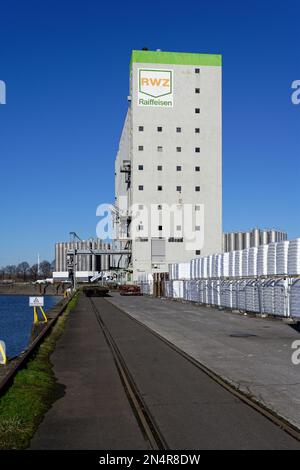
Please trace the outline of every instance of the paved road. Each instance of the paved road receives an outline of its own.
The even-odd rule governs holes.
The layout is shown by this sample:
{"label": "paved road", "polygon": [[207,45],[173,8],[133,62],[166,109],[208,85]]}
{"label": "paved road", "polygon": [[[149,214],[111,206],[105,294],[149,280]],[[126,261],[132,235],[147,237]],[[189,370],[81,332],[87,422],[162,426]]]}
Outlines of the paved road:
{"label": "paved road", "polygon": [[[93,298],[95,304],[118,346],[135,382],[166,441],[171,449],[300,449],[299,443],[261,415],[232,395],[146,329],[135,322],[106,299]],[[51,358],[58,381],[66,385],[66,395],[56,402],[46,416],[32,442],[32,448],[39,449],[117,449],[137,449],[146,447],[125,396],[113,361],[93,312],[89,299],[82,297],[77,308],[71,313],[71,318],[55,352]]]}
{"label": "paved road", "polygon": [[291,346],[294,341],[300,339],[300,333],[291,326],[280,321],[252,317],[183,302],[145,297],[123,297],[115,293],[109,300],[158,333],[218,374],[230,381],[239,389],[254,396],[266,406],[285,418],[300,429],[300,365],[294,365],[291,360],[292,350]]}
{"label": "paved road", "polygon": [[54,372],[59,383],[65,385],[65,396],[53,404],[31,442],[31,449],[120,449],[147,449],[148,445],[142,435],[123,388],[111,354],[95,316],[91,309],[90,301],[84,297],[80,297],[76,308],[71,312],[65,331],[60,339],[50,360],[54,365]]}

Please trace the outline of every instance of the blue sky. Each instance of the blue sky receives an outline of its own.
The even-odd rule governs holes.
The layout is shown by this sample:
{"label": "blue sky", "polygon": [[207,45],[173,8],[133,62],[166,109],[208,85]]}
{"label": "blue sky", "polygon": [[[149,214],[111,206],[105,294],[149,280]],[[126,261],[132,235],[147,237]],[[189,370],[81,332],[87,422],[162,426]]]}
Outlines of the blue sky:
{"label": "blue sky", "polygon": [[34,0],[0,2],[0,79],[7,83],[7,104],[0,107],[0,198],[1,220],[0,243],[0,266],[25,260],[34,262],[38,251],[42,258],[54,259],[54,241],[68,239],[69,231],[77,231],[83,239],[94,235],[97,223],[96,206],[102,202],[112,202],[114,195],[114,160],[127,104],[130,50],[145,47],[172,51],[222,53],[223,60],[223,229],[229,231],[259,226],[286,229],[291,237],[300,236],[299,210],[299,138],[300,106],[291,105],[291,81],[300,79],[299,22],[300,5],[295,2],[224,1],[146,2],[124,2],[119,4],[96,1]]}

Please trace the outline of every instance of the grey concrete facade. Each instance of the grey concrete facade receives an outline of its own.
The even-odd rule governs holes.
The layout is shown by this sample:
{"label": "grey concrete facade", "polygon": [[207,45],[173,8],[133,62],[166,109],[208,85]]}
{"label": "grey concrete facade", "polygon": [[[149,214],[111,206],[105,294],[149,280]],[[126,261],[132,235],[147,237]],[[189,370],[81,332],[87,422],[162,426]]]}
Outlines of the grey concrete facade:
{"label": "grey concrete facade", "polygon": [[[116,160],[115,177],[116,205],[127,210],[133,205],[139,209],[139,214],[134,221],[140,230],[139,234],[129,235],[132,239],[132,263],[134,279],[138,279],[140,274],[152,272],[167,272],[169,263],[188,261],[193,258],[222,251],[222,126],[221,65],[207,64],[207,58],[215,56],[196,54],[183,54],[143,51],[133,51],[130,73],[130,88],[129,107],[122,134]],[[172,83],[172,106],[140,106],[141,70],[171,73]],[[164,211],[165,206],[183,207],[190,206],[195,220],[193,230],[201,231],[203,242],[191,248],[184,229],[186,225],[185,219],[174,222],[169,232]],[[129,162],[130,169],[129,182],[125,183],[128,173],[120,172],[124,162]],[[124,216],[123,227],[120,231],[123,236],[126,231],[126,221]],[[165,240],[156,245],[153,240]],[[159,100],[169,100],[168,95]],[[151,210],[155,217],[150,217]]]}

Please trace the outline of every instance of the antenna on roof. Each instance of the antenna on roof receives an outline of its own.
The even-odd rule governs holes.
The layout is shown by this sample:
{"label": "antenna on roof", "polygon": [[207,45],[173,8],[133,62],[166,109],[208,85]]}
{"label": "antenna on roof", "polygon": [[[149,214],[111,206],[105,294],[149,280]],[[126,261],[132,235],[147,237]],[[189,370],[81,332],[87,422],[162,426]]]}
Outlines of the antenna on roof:
{"label": "antenna on roof", "polygon": [[146,47],[143,47],[142,49],[143,51],[147,51],[150,50]]}

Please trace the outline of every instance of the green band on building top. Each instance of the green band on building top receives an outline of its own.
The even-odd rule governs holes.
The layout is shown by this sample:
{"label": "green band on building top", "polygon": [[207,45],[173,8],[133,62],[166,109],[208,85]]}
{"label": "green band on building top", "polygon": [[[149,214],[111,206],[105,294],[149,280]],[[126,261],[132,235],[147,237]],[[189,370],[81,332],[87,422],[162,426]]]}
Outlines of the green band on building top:
{"label": "green band on building top", "polygon": [[165,64],[185,65],[214,66],[222,66],[222,55],[218,54],[207,54],[191,53],[169,52],[158,51],[136,50],[132,50],[131,63],[142,63]]}

